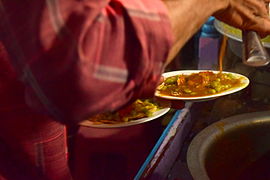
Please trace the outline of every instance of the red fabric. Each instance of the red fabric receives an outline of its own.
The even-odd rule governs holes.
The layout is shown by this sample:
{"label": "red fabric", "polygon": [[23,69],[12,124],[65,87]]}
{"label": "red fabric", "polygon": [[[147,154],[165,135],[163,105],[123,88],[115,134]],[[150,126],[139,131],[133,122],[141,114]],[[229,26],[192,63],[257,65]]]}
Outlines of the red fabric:
{"label": "red fabric", "polygon": [[121,128],[112,128],[108,129],[85,127],[80,127],[75,139],[74,154],[72,164],[72,169],[75,180],[97,180],[101,179],[112,180],[122,180],[133,179],[150,152],[156,142],[162,131],[160,124],[160,121],[156,120],[139,125]]}
{"label": "red fabric", "polygon": [[0,110],[0,180],[41,180],[45,179],[52,180],[67,180],[71,178],[67,162],[67,154],[66,137],[65,126],[55,121],[52,117],[36,113],[27,106],[24,99],[24,85],[17,79],[16,74],[9,61],[4,48],[1,43],[0,46]]}
{"label": "red fabric", "polygon": [[11,58],[21,77],[27,85],[27,92],[28,104],[40,111],[44,110],[40,104],[40,100],[51,113],[66,123],[69,119],[74,122],[81,121],[86,117],[107,110],[114,110],[143,95],[153,95],[156,86],[163,70],[163,64],[168,54],[172,40],[171,28],[166,13],[166,9],[161,1],[143,0],[98,0],[77,1],[73,0],[64,0],[36,1],[26,0],[24,1],[4,1],[5,13],[2,17],[0,32],[1,38],[10,53]]}
{"label": "red fabric", "polygon": [[[0,153],[0,174],[7,179],[63,179],[68,180],[70,176],[67,165],[64,131],[64,125],[54,121],[53,117],[65,124],[78,122],[91,115],[104,111],[117,109],[138,97],[148,94],[152,95],[158,82],[163,69],[163,65],[171,45],[172,35],[169,22],[166,13],[166,9],[161,1],[143,0],[98,0],[84,0],[80,1],[74,0],[50,0],[46,1],[36,0],[13,1],[2,0],[0,6],[0,20],[0,40],[2,44],[0,58],[0,142],[2,153]],[[7,49],[10,61],[4,53],[3,48]]]}

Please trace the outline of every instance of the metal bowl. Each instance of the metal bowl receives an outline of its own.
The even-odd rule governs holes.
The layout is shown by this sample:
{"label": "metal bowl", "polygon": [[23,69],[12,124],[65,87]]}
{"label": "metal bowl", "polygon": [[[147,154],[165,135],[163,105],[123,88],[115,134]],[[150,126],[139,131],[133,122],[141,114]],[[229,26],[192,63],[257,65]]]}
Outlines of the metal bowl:
{"label": "metal bowl", "polygon": [[262,112],[256,112],[243,114],[230,117],[219,121],[209,126],[196,135],[189,146],[187,154],[187,161],[190,172],[194,180],[226,180],[239,179],[237,177],[255,162],[266,154],[269,154],[270,150],[270,111],[266,111]]}

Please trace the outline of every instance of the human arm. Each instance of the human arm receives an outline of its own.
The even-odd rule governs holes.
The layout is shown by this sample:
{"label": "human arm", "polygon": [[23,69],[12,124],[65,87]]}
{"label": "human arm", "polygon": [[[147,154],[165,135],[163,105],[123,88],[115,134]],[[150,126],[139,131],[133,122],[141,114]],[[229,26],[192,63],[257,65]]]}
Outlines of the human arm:
{"label": "human arm", "polygon": [[[138,1],[128,0],[96,1],[92,0],[78,1],[72,0],[68,1],[64,0],[53,1],[34,1],[27,0],[14,4],[10,1],[4,1],[4,6],[8,15],[8,22],[1,26],[1,38],[7,47],[12,60],[18,71],[19,78],[23,80],[27,86],[26,92],[28,104],[34,108],[45,106],[50,113],[60,112],[60,116],[64,116],[64,121],[69,118],[76,122],[83,120],[86,116],[95,114],[103,111],[114,110],[125,105],[133,99],[147,95],[152,97],[164,67],[164,60],[169,56],[170,61],[185,43],[200,27],[211,14],[222,11],[228,7],[227,0],[178,0],[164,1],[169,12],[170,22],[167,17],[167,11],[161,1],[143,0]],[[174,45],[171,49],[171,25],[174,33]],[[4,22],[1,15],[2,24]]]}
{"label": "human arm", "polygon": [[257,31],[263,36],[270,34],[270,21],[268,17],[268,12],[266,8],[265,3],[269,3],[269,0],[261,1],[263,0],[199,0],[162,0],[168,9],[169,15],[171,22],[173,30],[174,38],[174,44],[170,51],[169,55],[167,59],[167,64],[171,61],[187,41],[190,38],[198,31],[202,24],[206,21],[209,16],[213,15],[218,19],[230,25],[237,27],[241,29],[246,29],[253,30]]}

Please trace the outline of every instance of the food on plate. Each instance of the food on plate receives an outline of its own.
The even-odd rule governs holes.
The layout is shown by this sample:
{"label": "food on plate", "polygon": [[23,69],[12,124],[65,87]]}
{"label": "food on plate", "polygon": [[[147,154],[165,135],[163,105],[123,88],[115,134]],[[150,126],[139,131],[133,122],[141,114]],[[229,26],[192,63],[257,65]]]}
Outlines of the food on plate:
{"label": "food on plate", "polygon": [[204,72],[193,73],[186,75],[188,74],[182,74],[173,76],[166,78],[162,84],[157,88],[157,90],[160,94],[164,95],[180,97],[191,97],[206,96],[216,94],[230,89],[241,85],[241,79],[229,73],[216,73],[209,71],[202,71]]}
{"label": "food on plate", "polygon": [[123,108],[115,112],[110,112],[99,114],[95,116],[89,118],[88,120],[94,123],[95,124],[114,124],[119,123],[126,122],[143,118],[152,116],[156,111],[157,111],[164,107],[159,103],[151,99],[137,99],[136,101],[126,107]]}

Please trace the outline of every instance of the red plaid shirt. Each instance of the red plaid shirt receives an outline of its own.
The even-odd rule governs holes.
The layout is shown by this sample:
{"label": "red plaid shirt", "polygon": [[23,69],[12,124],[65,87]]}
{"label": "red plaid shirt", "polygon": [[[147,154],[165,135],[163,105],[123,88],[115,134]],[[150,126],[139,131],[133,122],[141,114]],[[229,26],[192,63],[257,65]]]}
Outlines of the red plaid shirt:
{"label": "red plaid shirt", "polygon": [[166,9],[161,1],[143,0],[106,0],[84,0],[80,1],[70,0],[57,0],[35,1],[28,0],[20,1],[14,1],[2,0],[2,6],[0,34],[1,40],[8,51],[13,64],[18,73],[18,77],[26,84],[26,91],[27,103],[40,111],[45,109],[63,120],[70,119],[74,121],[79,121],[90,115],[104,111],[113,110],[122,106],[135,98],[151,94],[152,96],[164,67],[164,63],[172,42],[172,35],[169,22],[166,13]]}
{"label": "red plaid shirt", "polygon": [[28,107],[26,103],[41,112],[48,112],[66,123],[70,121],[75,122],[82,120],[87,116],[107,110],[112,110],[124,105],[133,99],[145,95],[152,95],[163,70],[163,64],[170,48],[172,39],[170,25],[166,15],[166,10],[161,1],[141,0],[121,0],[117,1],[87,0],[38,0],[34,1],[26,0],[19,1],[5,0],[0,0],[0,118],[1,122],[0,129],[0,179],[4,179],[1,175],[15,179],[43,179],[39,175],[52,179],[62,179],[66,180],[70,178],[67,165],[64,131],[64,126],[56,122],[49,116],[37,113]]}

